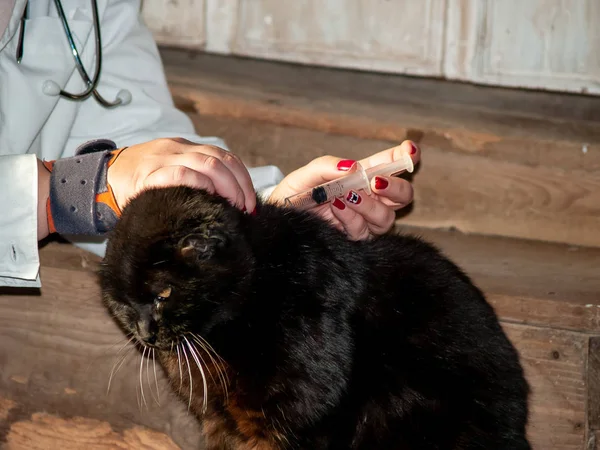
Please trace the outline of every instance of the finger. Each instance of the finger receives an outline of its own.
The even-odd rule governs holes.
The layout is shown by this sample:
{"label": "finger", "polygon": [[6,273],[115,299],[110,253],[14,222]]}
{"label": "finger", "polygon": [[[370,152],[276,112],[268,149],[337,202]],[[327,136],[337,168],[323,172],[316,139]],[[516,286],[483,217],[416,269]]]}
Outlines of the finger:
{"label": "finger", "polygon": [[286,178],[289,188],[296,192],[300,192],[341,177],[357,169],[356,161],[352,160],[346,160],[336,157],[327,155],[317,158],[313,160],[305,166],[302,167],[289,174]]}
{"label": "finger", "polygon": [[[320,217],[339,230],[345,232],[344,226],[336,216],[333,211],[331,204],[327,203],[316,208],[311,211],[315,214]],[[342,206],[345,207],[345,206],[342,201]]]}
{"label": "finger", "polygon": [[236,155],[219,147],[206,145],[194,145],[186,147],[185,153],[203,153],[214,157],[220,160],[233,174],[242,190],[245,201],[245,206],[249,212],[253,211],[256,205],[256,194],[253,183],[248,170],[240,158]]}
{"label": "finger", "polygon": [[246,202],[244,192],[233,172],[218,158],[214,156],[196,152],[189,152],[180,154],[170,155],[164,159],[165,163],[171,166],[182,166],[197,172],[209,178],[212,182],[215,188],[215,192],[228,200],[234,205],[241,209],[245,207]]}
{"label": "finger", "polygon": [[362,166],[366,168],[385,163],[389,163],[400,159],[402,153],[408,153],[415,165],[420,161],[421,153],[419,147],[413,142],[409,140],[405,140],[400,145],[382,151],[368,157],[359,161]]}
{"label": "finger", "polygon": [[210,178],[196,171],[184,166],[177,165],[175,166],[164,166],[158,169],[147,176],[144,181],[144,188],[158,187],[167,187],[183,185],[194,188],[203,189],[211,193],[215,193],[215,186]]}
{"label": "finger", "polygon": [[399,209],[405,207],[413,201],[414,193],[412,184],[408,181],[401,178],[393,177],[386,177],[376,176],[371,181],[371,187],[373,192],[382,203],[395,209]]}
{"label": "finger", "polygon": [[351,208],[343,201],[337,198],[331,203],[331,210],[333,214],[338,220],[349,238],[353,240],[360,240],[370,238],[370,229],[365,219],[358,213]]}
{"label": "finger", "polygon": [[395,218],[394,210],[380,201],[367,195],[363,192],[359,193],[351,190],[343,201],[352,210],[362,217],[369,231],[376,235],[386,233],[392,228]]}

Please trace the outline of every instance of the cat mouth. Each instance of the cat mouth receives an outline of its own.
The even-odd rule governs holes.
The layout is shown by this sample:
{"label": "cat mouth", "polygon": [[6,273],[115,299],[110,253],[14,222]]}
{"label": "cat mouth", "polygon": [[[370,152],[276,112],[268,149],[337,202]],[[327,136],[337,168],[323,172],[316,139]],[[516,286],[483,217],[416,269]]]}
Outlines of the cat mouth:
{"label": "cat mouth", "polygon": [[139,345],[144,348],[153,349],[159,351],[168,351],[176,345],[176,341],[172,340],[165,342],[160,341],[155,338],[154,339],[150,339],[136,336],[136,340]]}

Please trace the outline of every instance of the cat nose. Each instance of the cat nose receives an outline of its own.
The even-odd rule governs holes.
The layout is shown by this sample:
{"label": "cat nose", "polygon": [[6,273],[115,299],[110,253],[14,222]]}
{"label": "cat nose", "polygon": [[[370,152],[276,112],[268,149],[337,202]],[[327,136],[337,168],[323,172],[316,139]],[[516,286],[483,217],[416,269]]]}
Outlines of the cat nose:
{"label": "cat nose", "polygon": [[152,345],[156,343],[157,339],[157,335],[156,331],[147,320],[139,320],[136,325],[137,325],[137,329],[139,337],[145,344]]}
{"label": "cat nose", "polygon": [[156,342],[156,334],[151,334],[143,338],[144,342],[149,345],[154,345]]}

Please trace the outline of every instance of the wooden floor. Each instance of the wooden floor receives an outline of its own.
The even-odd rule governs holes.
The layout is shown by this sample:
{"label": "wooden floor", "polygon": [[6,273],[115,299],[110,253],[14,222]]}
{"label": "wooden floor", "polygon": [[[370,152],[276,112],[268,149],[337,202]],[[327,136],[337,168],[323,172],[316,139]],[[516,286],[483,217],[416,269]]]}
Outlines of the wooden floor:
{"label": "wooden floor", "polygon": [[[465,269],[493,303],[511,340],[517,345],[533,392],[529,434],[535,449],[596,449],[600,425],[600,197],[600,105],[598,99],[493,89],[435,81],[330,70],[208,56],[189,58],[185,52],[163,51],[171,86],[178,105],[187,111],[201,134],[222,136],[248,165],[276,164],[286,173],[324,153],[360,158],[410,137],[421,143],[424,161],[414,177],[416,200],[410,211],[398,219],[398,231],[417,233],[436,244]],[[198,449],[199,427],[169,392],[159,369],[155,381],[152,361],[141,362],[140,355],[131,350],[107,391],[107,382],[124,338],[101,305],[94,272],[98,259],[67,244],[52,242],[41,250],[43,291],[22,293],[12,290],[0,296],[0,442],[3,449]],[[140,399],[140,366],[146,402]],[[154,399],[158,386],[160,406]]]}

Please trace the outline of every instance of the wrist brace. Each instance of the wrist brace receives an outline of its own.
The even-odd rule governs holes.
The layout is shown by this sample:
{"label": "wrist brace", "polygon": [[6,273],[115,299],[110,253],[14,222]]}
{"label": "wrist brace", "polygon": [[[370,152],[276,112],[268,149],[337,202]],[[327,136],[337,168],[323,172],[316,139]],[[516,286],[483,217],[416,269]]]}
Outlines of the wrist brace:
{"label": "wrist brace", "polygon": [[65,158],[52,161],[44,161],[44,166],[51,172],[50,185],[50,193],[46,207],[50,233],[81,235],[102,235],[114,227],[121,213],[113,193],[112,189],[107,180],[108,169],[125,148],[117,149],[115,143],[109,140],[94,140],[85,143],[77,148],[74,157]]}

